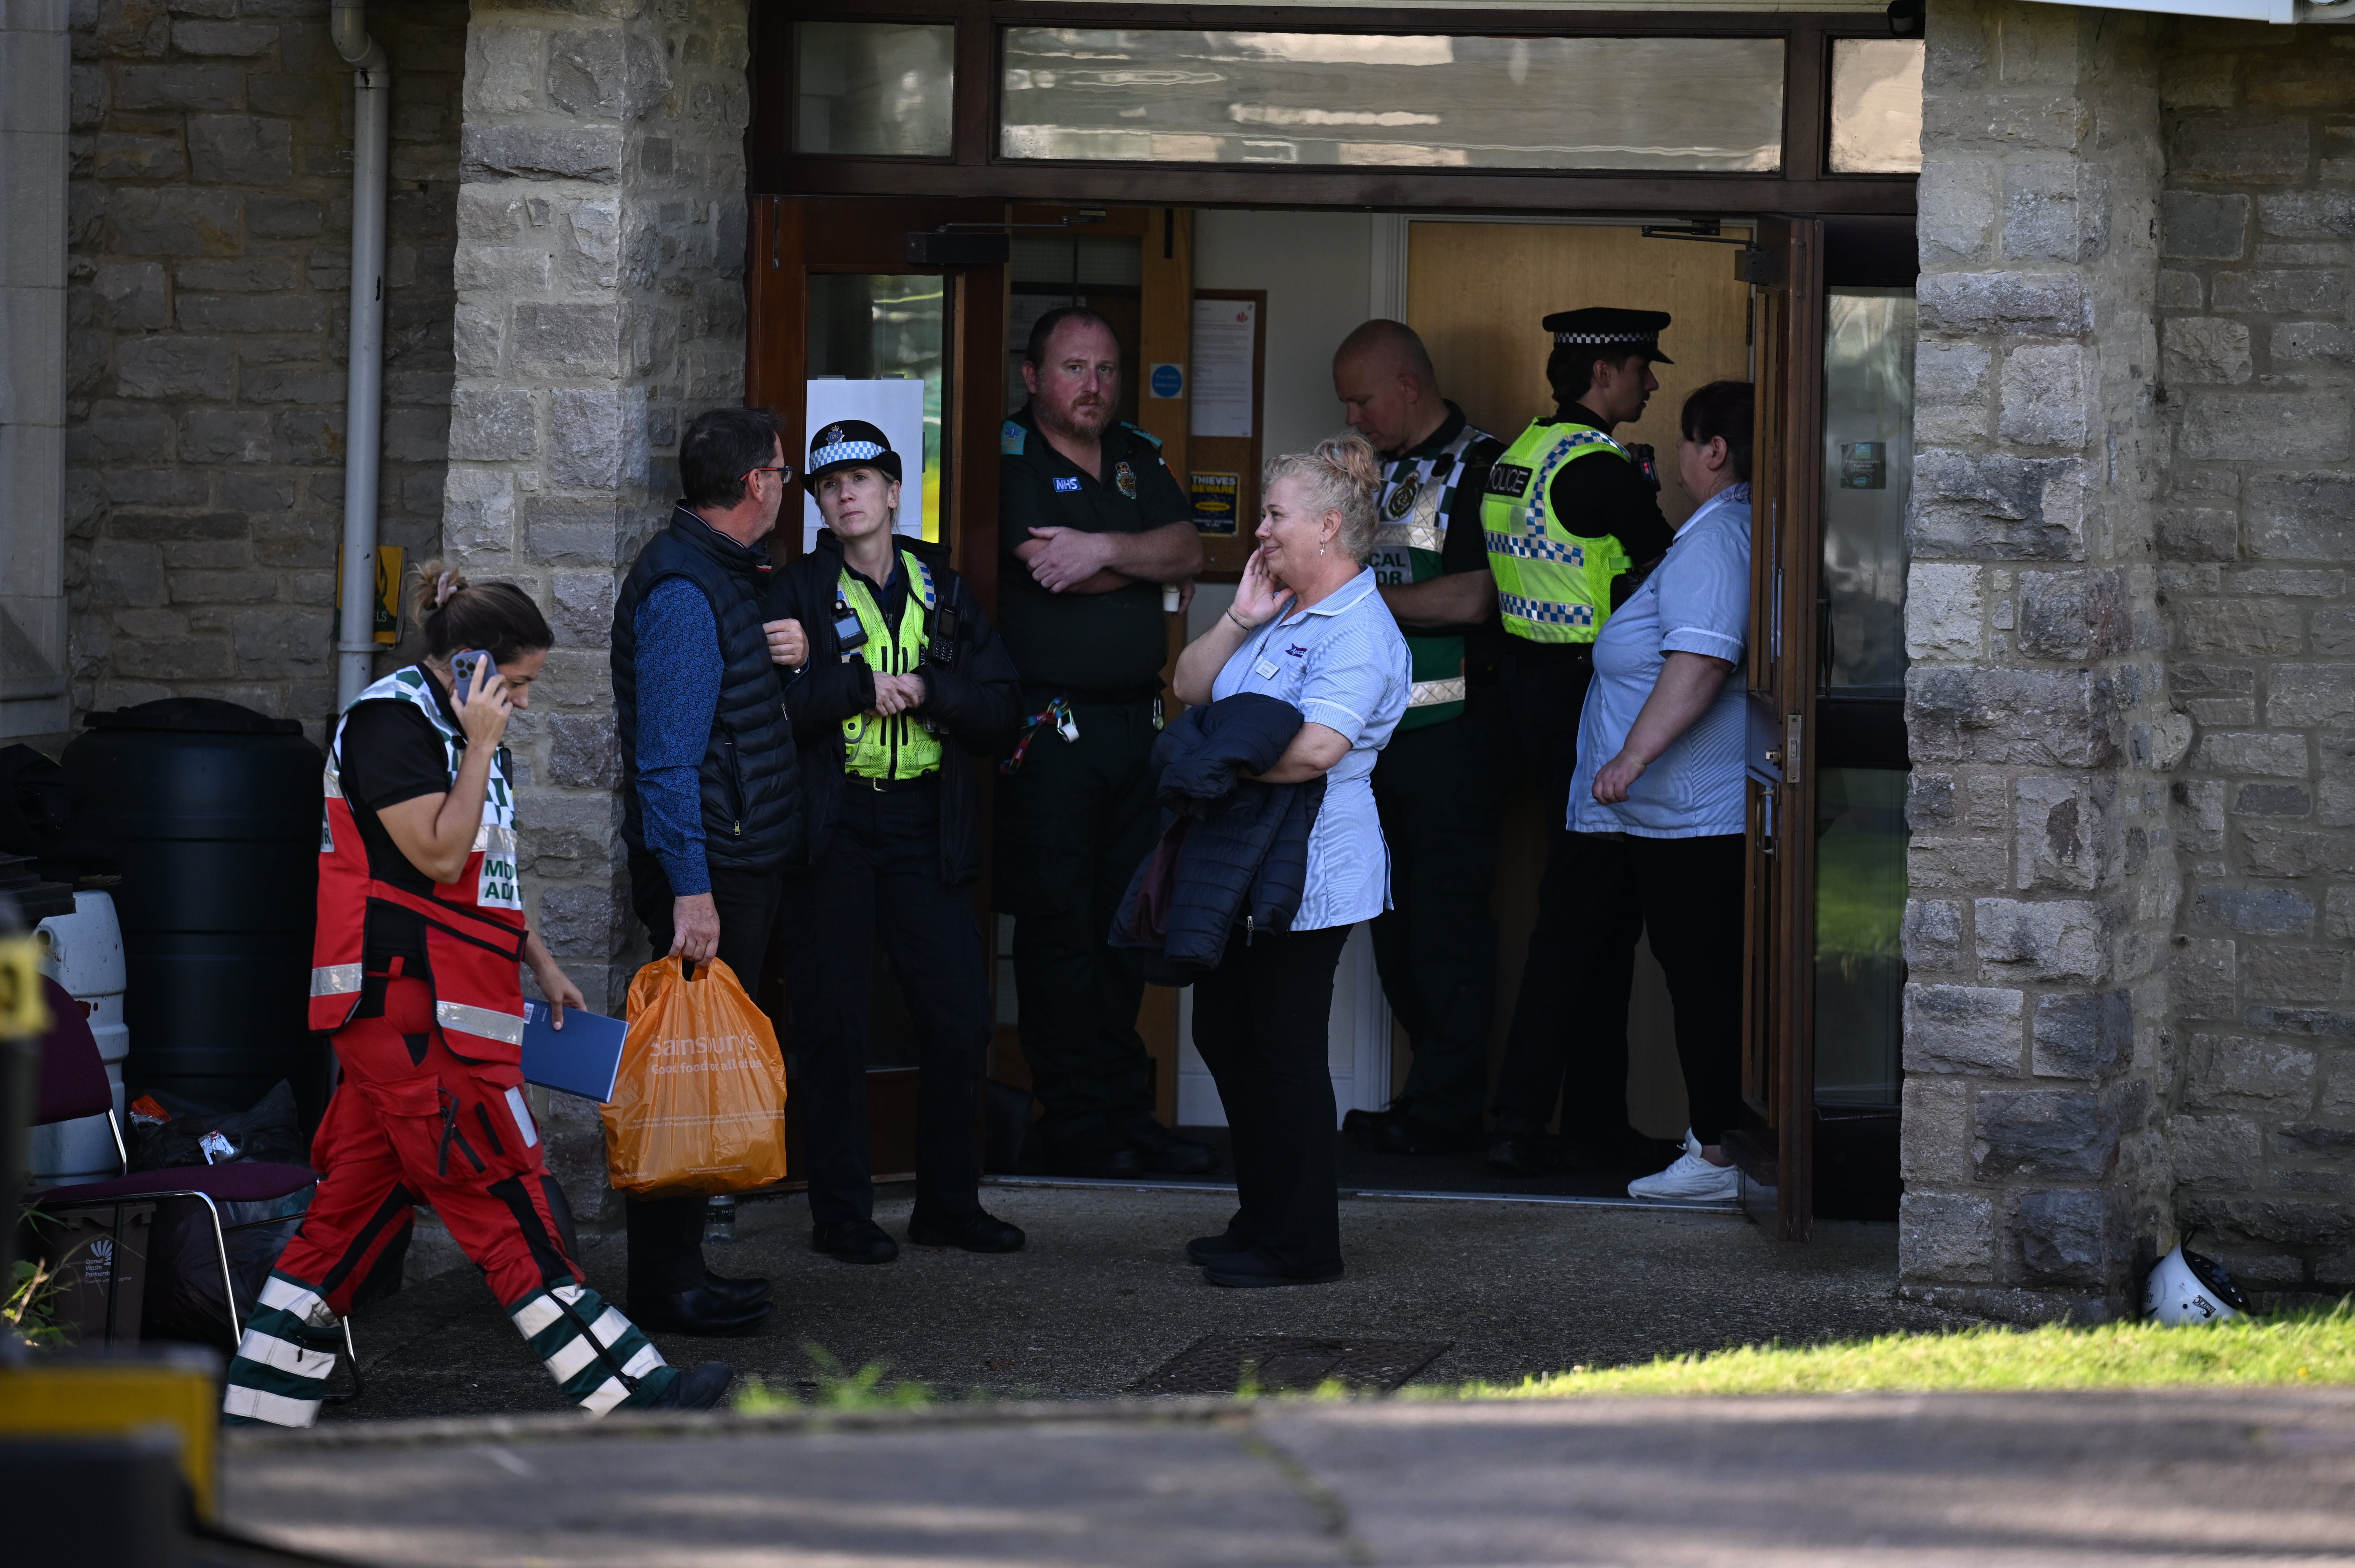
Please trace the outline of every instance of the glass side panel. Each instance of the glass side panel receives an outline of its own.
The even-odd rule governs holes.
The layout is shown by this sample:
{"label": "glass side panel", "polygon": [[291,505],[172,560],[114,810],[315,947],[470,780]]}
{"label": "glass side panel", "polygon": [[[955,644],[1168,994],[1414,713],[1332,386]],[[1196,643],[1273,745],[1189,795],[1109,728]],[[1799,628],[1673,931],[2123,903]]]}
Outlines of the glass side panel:
{"label": "glass side panel", "polygon": [[1835,173],[1918,174],[1922,168],[1923,84],[1925,48],[1923,39],[1841,38],[1833,42],[1829,169]]}
{"label": "glass side panel", "polygon": [[1016,27],[1005,29],[1001,155],[1016,158],[1391,166],[1774,171],[1780,164],[1785,46],[1780,39],[1673,37],[1530,38]]}
{"label": "glass side panel", "polygon": [[[941,520],[944,347],[947,327],[946,281],[940,275],[813,273],[809,278],[806,406],[812,432],[833,418],[859,417],[882,427],[902,458],[903,483],[899,530],[936,541],[942,538]],[[813,542],[819,519],[815,502],[805,498],[805,545]],[[920,444],[922,456],[921,485],[915,484],[911,453]]]}
{"label": "glass side panel", "polygon": [[1823,688],[1858,695],[1902,696],[1905,667],[1903,606],[1908,560],[1904,527],[1913,468],[1912,439],[1915,303],[1911,290],[1834,288],[1827,299],[1824,421],[1824,624],[1820,656]]}
{"label": "glass side panel", "polygon": [[949,156],[952,152],[954,26],[804,20],[796,24],[797,87],[793,146],[796,152],[873,155]]}
{"label": "glass side panel", "polygon": [[1904,969],[1899,933],[1907,893],[1905,801],[1907,776],[1903,771],[1823,766],[1817,776],[1816,1009],[1815,1022],[1816,1101],[1824,1105],[1885,1105],[1898,1103]]}

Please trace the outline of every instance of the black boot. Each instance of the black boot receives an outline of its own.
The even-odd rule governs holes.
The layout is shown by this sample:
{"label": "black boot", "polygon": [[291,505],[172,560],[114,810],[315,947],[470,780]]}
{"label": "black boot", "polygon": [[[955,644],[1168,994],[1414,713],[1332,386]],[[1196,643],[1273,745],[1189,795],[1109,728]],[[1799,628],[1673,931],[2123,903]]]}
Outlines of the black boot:
{"label": "black boot", "polygon": [[1380,1152],[1407,1155],[1433,1155],[1459,1152],[1481,1147],[1485,1136],[1477,1125],[1459,1130],[1445,1129],[1409,1113],[1391,1113],[1375,1125],[1371,1137],[1372,1146]]}
{"label": "black boot", "polygon": [[1145,1171],[1156,1174],[1199,1175],[1210,1172],[1216,1160],[1210,1145],[1181,1136],[1156,1121],[1146,1120],[1124,1129],[1121,1141],[1137,1157]]}
{"label": "black boot", "polygon": [[940,1217],[929,1216],[920,1210],[911,1213],[907,1236],[912,1245],[950,1246],[975,1253],[1004,1253],[1020,1250],[1027,1239],[1024,1231],[978,1210],[967,1214]]}
{"label": "black boot", "polygon": [[847,1263],[866,1264],[889,1263],[898,1257],[899,1246],[881,1228],[870,1220],[815,1224],[812,1234],[812,1249]]}
{"label": "black boot", "polygon": [[732,1370],[727,1363],[709,1360],[692,1369],[679,1369],[679,1375],[647,1409],[698,1411],[711,1409],[719,1403],[733,1379]]}
{"label": "black boot", "polygon": [[770,1296],[771,1282],[762,1277],[733,1278],[711,1273],[707,1269],[705,1275],[705,1289],[719,1299],[741,1306],[749,1307],[766,1301]]}
{"label": "black boot", "polygon": [[658,1295],[630,1294],[626,1300],[627,1315],[641,1328],[656,1331],[699,1336],[727,1336],[748,1332],[768,1317],[774,1307],[768,1302],[743,1304],[728,1299],[708,1288],[700,1287],[686,1291]]}

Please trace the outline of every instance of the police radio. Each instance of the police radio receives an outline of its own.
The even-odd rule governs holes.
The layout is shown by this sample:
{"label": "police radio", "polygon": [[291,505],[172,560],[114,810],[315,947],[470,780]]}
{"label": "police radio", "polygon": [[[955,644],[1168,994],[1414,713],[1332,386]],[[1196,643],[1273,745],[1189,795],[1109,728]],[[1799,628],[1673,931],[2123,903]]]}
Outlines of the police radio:
{"label": "police radio", "polygon": [[1644,443],[1631,443],[1625,448],[1630,458],[1647,482],[1653,493],[1659,493],[1662,487],[1656,462],[1654,446]]}

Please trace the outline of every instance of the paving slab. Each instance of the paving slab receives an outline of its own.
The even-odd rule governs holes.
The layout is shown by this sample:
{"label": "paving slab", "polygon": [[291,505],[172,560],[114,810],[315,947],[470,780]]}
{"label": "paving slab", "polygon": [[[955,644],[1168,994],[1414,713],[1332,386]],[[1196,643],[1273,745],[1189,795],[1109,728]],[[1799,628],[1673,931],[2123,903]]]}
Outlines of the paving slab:
{"label": "paving slab", "polygon": [[388,1568],[517,1568],[544,1563],[763,1568],[995,1568],[998,1565],[1612,1564],[1700,1568],[1902,1563],[1912,1568],[2174,1568],[2355,1562],[2355,1389],[1507,1403],[1138,1402],[962,1409],[839,1417],[511,1418],[347,1425],[294,1436],[232,1434],[224,1463],[224,1510],[231,1526],[273,1544]]}
{"label": "paving slab", "polygon": [[[1466,1201],[1347,1200],[1342,1207],[1348,1275],[1335,1285],[1242,1292],[1209,1286],[1181,1255],[1185,1239],[1224,1228],[1232,1198],[1201,1191],[989,1187],[986,1204],[1029,1232],[1028,1248],[1003,1257],[910,1246],[889,1266],[848,1266],[808,1251],[808,1210],[800,1199],[741,1205],[736,1243],[709,1247],[715,1268],[772,1276],[779,1311],[753,1336],[724,1340],[654,1336],[674,1362],[721,1358],[775,1389],[794,1390],[812,1380],[811,1345],[853,1369],[877,1361],[949,1397],[1098,1399],[1114,1397],[1206,1335],[1289,1335],[1447,1341],[1451,1348],[1418,1373],[1419,1383],[1500,1379],[1778,1339],[1799,1342],[1954,1328],[1972,1319],[1897,1297],[1895,1226],[1826,1221],[1807,1245],[1781,1244],[1740,1216]],[[463,1267],[363,1310],[355,1326],[369,1388],[364,1400],[329,1411],[328,1421],[559,1411],[562,1402],[470,1267]],[[617,1239],[589,1249],[583,1261],[594,1285],[619,1298],[625,1254]],[[877,1218],[903,1236],[909,1199],[888,1191]]]}

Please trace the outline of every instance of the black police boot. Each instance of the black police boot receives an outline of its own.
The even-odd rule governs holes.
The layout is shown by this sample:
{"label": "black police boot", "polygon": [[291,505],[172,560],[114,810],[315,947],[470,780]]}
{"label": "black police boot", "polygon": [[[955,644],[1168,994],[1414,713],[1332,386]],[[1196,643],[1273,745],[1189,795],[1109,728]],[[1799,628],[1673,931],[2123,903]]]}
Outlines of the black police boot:
{"label": "black police boot", "polygon": [[682,1292],[656,1295],[630,1294],[626,1299],[626,1314],[642,1328],[686,1335],[713,1337],[747,1333],[766,1319],[773,1310],[773,1304],[762,1302],[748,1304],[731,1301],[708,1288],[700,1287]]}
{"label": "black police boot", "polygon": [[727,1363],[709,1360],[690,1370],[679,1368],[679,1375],[647,1409],[698,1411],[711,1409],[719,1403],[733,1380],[733,1371]]}
{"label": "black police boot", "polygon": [[1146,1120],[1123,1129],[1122,1141],[1138,1157],[1145,1171],[1156,1174],[1199,1175],[1210,1172],[1216,1160],[1210,1145],[1181,1136],[1157,1122]]}
{"label": "black police boot", "polygon": [[1477,1125],[1459,1130],[1446,1129],[1409,1113],[1390,1113],[1373,1127],[1371,1145],[1380,1152],[1406,1155],[1434,1155],[1458,1152],[1481,1147],[1486,1137]]}
{"label": "black police boot", "polygon": [[1185,1249],[1188,1261],[1199,1266],[1208,1266],[1221,1260],[1251,1251],[1252,1243],[1233,1230],[1220,1234],[1195,1238],[1186,1243]]}
{"label": "black police boot", "polygon": [[1050,1144],[1047,1154],[1049,1170],[1054,1175],[1119,1179],[1142,1176],[1146,1170],[1143,1161],[1120,1137],[1101,1127],[1090,1133]]}
{"label": "black police boot", "polygon": [[772,1283],[763,1277],[732,1278],[712,1273],[707,1269],[705,1275],[705,1289],[719,1299],[741,1306],[749,1307],[768,1300]]}
{"label": "black police boot", "polygon": [[1003,1253],[1020,1250],[1028,1238],[1021,1229],[978,1210],[965,1215],[931,1216],[919,1210],[911,1213],[907,1236],[911,1244],[929,1246],[950,1246],[975,1253]]}
{"label": "black police boot", "polygon": [[1205,1267],[1205,1278],[1209,1284],[1232,1288],[1276,1287],[1327,1283],[1341,1278],[1345,1270],[1338,1263],[1325,1270],[1303,1273],[1289,1272],[1265,1254],[1253,1249],[1212,1259]]}
{"label": "black police boot", "polygon": [[1341,1129],[1345,1135],[1362,1142],[1379,1142],[1381,1128],[1401,1114],[1393,1109],[1376,1111],[1354,1108],[1344,1114]]}
{"label": "black police boot", "polygon": [[815,1224],[812,1232],[812,1250],[847,1263],[865,1264],[886,1264],[897,1258],[899,1245],[872,1220],[854,1221]]}

